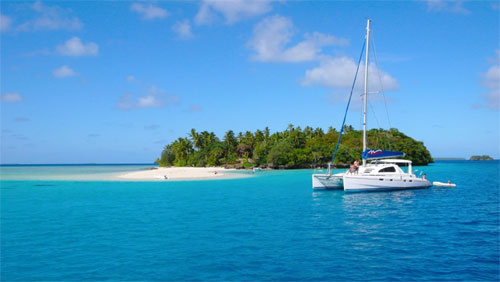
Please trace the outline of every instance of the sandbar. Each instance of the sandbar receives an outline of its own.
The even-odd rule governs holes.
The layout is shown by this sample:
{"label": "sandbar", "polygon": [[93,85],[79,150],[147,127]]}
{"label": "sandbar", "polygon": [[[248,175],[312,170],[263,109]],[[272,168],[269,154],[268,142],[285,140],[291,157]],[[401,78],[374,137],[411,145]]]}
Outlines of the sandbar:
{"label": "sandbar", "polygon": [[228,169],[221,167],[159,167],[157,168],[145,169],[138,171],[128,172],[119,174],[114,177],[117,180],[142,181],[158,181],[181,180],[225,179],[249,177],[252,174],[244,172],[240,173],[235,169]]}

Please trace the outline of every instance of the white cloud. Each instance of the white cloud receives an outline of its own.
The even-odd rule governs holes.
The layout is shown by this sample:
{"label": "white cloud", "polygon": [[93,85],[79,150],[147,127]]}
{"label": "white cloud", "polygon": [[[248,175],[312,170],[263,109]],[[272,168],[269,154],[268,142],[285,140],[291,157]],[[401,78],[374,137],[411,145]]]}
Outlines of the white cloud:
{"label": "white cloud", "polygon": [[136,81],[135,77],[132,75],[128,75],[130,76],[127,76],[126,80],[129,82],[133,82]]}
{"label": "white cloud", "polygon": [[22,24],[17,27],[16,30],[21,31],[55,30],[80,30],[83,26],[80,20],[76,17],[70,16],[70,10],[63,9],[57,6],[47,6],[43,5],[40,1],[36,1],[30,8],[37,13],[37,17]]}
{"label": "white cloud", "polygon": [[493,67],[492,65],[484,75],[484,85],[488,88],[497,88],[499,87],[500,79],[500,65],[494,65]]}
{"label": "white cloud", "polygon": [[469,10],[463,7],[463,1],[458,0],[454,1],[440,0],[427,0],[427,9],[428,11],[437,12],[448,12],[462,14],[470,14]]}
{"label": "white cloud", "polygon": [[482,96],[485,101],[487,107],[494,110],[500,110],[500,54],[500,50],[496,50],[498,58],[496,60],[496,64],[490,67],[487,72],[482,74],[483,79],[482,82],[483,86],[487,88],[490,91]]}
{"label": "white cloud", "polygon": [[1,99],[2,102],[19,102],[23,101],[23,97],[18,93],[4,93],[6,94],[2,94]]}
{"label": "white cloud", "polygon": [[6,31],[10,29],[12,23],[12,19],[6,15],[0,14],[0,32]]}
{"label": "white cloud", "polygon": [[265,19],[258,23],[254,28],[253,37],[249,44],[256,53],[253,57],[254,60],[265,61],[273,61],[278,60],[282,53],[286,43],[288,43],[293,34],[293,24],[290,19],[280,16],[273,16]]}
{"label": "white cloud", "polygon": [[253,37],[248,45],[256,52],[252,57],[253,60],[265,62],[301,62],[317,60],[321,57],[322,46],[345,46],[349,44],[348,40],[330,35],[315,32],[311,34],[308,33],[304,35],[304,40],[293,46],[288,46],[294,33],[294,26],[291,20],[282,16],[276,15],[264,19],[255,25],[253,33]]}
{"label": "white cloud", "polygon": [[178,34],[179,38],[184,39],[190,39],[194,37],[191,28],[191,26],[188,20],[182,20],[184,21],[179,21],[175,23],[172,27],[172,30]]}
{"label": "white cloud", "polygon": [[[331,57],[325,57],[320,63],[318,67],[306,71],[305,76],[302,81],[302,85],[307,86],[319,85],[327,88],[336,89],[351,89],[357,65],[353,59],[346,57],[339,57],[335,58]],[[368,83],[370,92],[398,90],[399,88],[397,81],[389,74],[379,69],[371,63],[368,68]],[[362,82],[364,75],[364,65],[363,62],[360,66],[356,87],[356,91],[361,91],[364,87]]]}
{"label": "white cloud", "polygon": [[62,78],[74,76],[76,75],[76,72],[67,66],[65,65],[62,66],[52,71],[53,76],[57,78]]}
{"label": "white cloud", "polygon": [[179,96],[175,95],[165,95],[163,90],[155,86],[151,86],[145,94],[139,97],[135,98],[132,94],[128,93],[125,94],[120,97],[116,105],[118,109],[127,110],[141,108],[160,108],[165,106],[165,104],[176,104],[179,100]]}
{"label": "white cloud", "polygon": [[229,1],[211,0],[203,0],[198,12],[194,18],[195,23],[199,25],[212,23],[218,14],[221,14],[224,18],[226,24],[232,24],[236,22],[258,16],[269,12],[272,8],[269,0],[233,0]]}
{"label": "white cloud", "polygon": [[98,54],[99,48],[97,44],[92,42],[86,43],[87,44],[82,43],[81,39],[75,36],[68,40],[62,45],[56,46],[56,50],[60,55],[69,56],[95,56]]}
{"label": "white cloud", "polygon": [[166,18],[168,15],[168,11],[152,4],[133,3],[130,7],[131,10],[137,13],[142,16],[142,18],[146,20],[150,20]]}
{"label": "white cloud", "polygon": [[139,97],[137,105],[140,108],[158,108],[163,106],[163,101],[162,101],[157,97],[159,96],[151,95],[146,95],[148,96]]}

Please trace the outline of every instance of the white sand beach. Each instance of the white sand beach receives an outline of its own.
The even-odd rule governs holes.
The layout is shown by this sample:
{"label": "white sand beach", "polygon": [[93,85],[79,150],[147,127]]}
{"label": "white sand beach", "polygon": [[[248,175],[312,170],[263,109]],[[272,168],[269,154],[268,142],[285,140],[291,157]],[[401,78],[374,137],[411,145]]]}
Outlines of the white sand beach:
{"label": "white sand beach", "polygon": [[248,177],[251,175],[247,173],[235,173],[237,169],[227,169],[220,167],[161,167],[157,168],[131,172],[120,174],[115,176],[117,180],[147,181],[157,181],[180,180],[190,180],[213,179],[220,179],[237,178]]}

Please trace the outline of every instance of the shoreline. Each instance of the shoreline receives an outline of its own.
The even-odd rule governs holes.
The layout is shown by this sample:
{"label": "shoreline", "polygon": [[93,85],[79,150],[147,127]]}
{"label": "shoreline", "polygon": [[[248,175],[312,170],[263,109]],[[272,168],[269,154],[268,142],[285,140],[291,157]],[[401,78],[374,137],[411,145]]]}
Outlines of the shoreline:
{"label": "shoreline", "polygon": [[98,181],[145,182],[174,181],[217,180],[243,178],[250,177],[253,175],[248,171],[239,171],[236,169],[228,169],[221,167],[205,167],[201,168],[191,167],[159,167],[148,165],[132,166],[128,167],[124,166],[77,166],[73,165],[71,166],[58,166],[57,168],[53,166],[3,166],[0,170],[0,181],[7,181],[11,180],[16,181]]}
{"label": "shoreline", "polygon": [[122,173],[113,176],[113,180],[130,181],[166,181],[189,180],[202,180],[225,179],[230,179],[250,177],[252,175],[245,173],[237,173],[238,169],[227,169],[223,167],[157,167],[150,169],[146,169]]}

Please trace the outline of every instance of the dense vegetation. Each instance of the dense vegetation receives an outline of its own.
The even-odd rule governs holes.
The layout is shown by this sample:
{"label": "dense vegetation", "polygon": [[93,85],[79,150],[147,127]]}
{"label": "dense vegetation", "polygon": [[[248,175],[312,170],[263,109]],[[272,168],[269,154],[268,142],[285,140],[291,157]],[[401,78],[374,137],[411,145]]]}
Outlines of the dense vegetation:
{"label": "dense vegetation", "polygon": [[492,160],[494,159],[490,156],[486,155],[474,155],[476,156],[472,156],[471,155],[470,160]]}
{"label": "dense vegetation", "polygon": [[[232,130],[227,131],[221,140],[212,132],[191,130],[189,137],[179,138],[170,144],[166,145],[160,158],[155,161],[161,166],[221,166],[241,168],[259,167],[282,168],[308,168],[327,165],[331,160],[339,133],[331,126],[326,133],[320,128],[307,127],[303,129],[289,125],[285,131],[271,134],[267,127],[263,130],[235,134]],[[406,159],[410,159],[417,165],[425,165],[433,161],[429,152],[422,142],[413,139],[395,129],[385,130],[377,129],[367,131],[368,147],[386,150],[402,151],[406,153]],[[362,149],[362,131],[354,130],[352,126],[345,126],[344,131],[334,164],[338,166],[345,166],[356,159],[360,160]]]}

